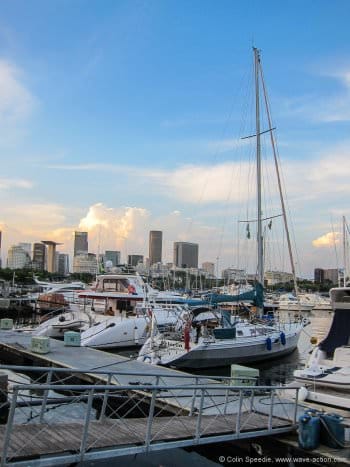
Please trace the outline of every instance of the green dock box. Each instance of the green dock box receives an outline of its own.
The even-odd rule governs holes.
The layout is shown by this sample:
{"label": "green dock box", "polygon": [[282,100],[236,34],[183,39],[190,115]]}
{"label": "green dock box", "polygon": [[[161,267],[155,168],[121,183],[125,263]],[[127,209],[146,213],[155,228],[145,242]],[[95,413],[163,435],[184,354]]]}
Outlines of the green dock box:
{"label": "green dock box", "polygon": [[237,386],[254,386],[259,378],[259,370],[257,369],[244,366],[236,364],[231,364],[231,378],[236,378],[230,382],[231,384]]}
{"label": "green dock box", "polygon": [[0,321],[0,329],[3,330],[9,330],[13,328],[13,319],[7,318],[2,318]]}
{"label": "green dock box", "polygon": [[67,346],[80,346],[81,344],[81,336],[79,332],[69,331],[68,331],[64,333],[64,345]]}
{"label": "green dock box", "polygon": [[50,341],[48,337],[37,336],[33,336],[31,340],[31,351],[35,353],[41,354],[45,354],[50,352]]}

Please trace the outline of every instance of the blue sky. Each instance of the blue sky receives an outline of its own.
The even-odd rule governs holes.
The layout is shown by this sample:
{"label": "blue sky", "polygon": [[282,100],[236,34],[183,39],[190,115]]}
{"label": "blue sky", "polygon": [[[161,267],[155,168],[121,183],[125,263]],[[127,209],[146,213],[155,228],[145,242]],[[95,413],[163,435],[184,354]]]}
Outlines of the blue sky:
{"label": "blue sky", "polygon": [[[253,129],[250,114],[252,107],[252,43],[262,49],[263,64],[277,133],[298,254],[298,269],[301,274],[310,275],[314,266],[335,267],[336,263],[333,239],[337,239],[340,257],[339,216],[348,214],[350,91],[349,2],[345,1],[156,1],[98,1],[90,0],[30,1],[6,0],[0,3],[0,149],[2,169],[0,179],[0,220],[4,233],[3,258],[8,246],[20,240],[34,241],[49,237],[63,241],[62,251],[71,251],[72,230],[84,227],[90,231],[91,248],[120,248],[123,253],[147,254],[147,232],[151,227],[164,230],[166,260],[171,260],[172,242],[180,239],[200,242],[200,261],[220,259],[221,266],[238,265],[237,255],[243,256],[244,243],[237,252],[236,225],[248,198],[253,210],[251,197],[238,194],[237,185],[244,186],[242,164],[247,163],[251,150],[240,143],[240,137]],[[275,268],[284,266],[276,255],[269,264]],[[275,242],[282,241],[276,229]],[[253,269],[253,258],[247,268]]]}

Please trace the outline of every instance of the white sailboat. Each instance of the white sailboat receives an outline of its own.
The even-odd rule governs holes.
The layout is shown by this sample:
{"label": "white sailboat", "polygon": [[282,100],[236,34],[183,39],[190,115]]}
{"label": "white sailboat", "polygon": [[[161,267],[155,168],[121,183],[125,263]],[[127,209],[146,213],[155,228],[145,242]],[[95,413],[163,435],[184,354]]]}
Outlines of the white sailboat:
{"label": "white sailboat", "polygon": [[[181,328],[174,332],[168,333],[157,332],[146,341],[139,354],[139,360],[156,364],[173,366],[181,368],[205,368],[270,359],[285,355],[293,351],[297,346],[299,336],[303,325],[301,321],[283,324],[270,322],[269,324],[261,322],[252,323],[235,317],[227,316],[223,310],[213,311],[211,315],[206,312],[201,312],[196,316],[192,313],[182,324]],[[272,127],[261,66],[259,49],[254,48],[254,57],[256,105],[256,156],[257,186],[257,244],[258,256],[256,294],[257,316],[261,316],[263,311],[264,258],[263,251],[264,242],[262,220],[262,175],[260,137],[262,133],[260,129],[260,79],[263,88],[272,144],[284,222],[286,228],[288,245],[296,291],[297,291],[292,251],[287,226],[286,214],[284,205]]]}

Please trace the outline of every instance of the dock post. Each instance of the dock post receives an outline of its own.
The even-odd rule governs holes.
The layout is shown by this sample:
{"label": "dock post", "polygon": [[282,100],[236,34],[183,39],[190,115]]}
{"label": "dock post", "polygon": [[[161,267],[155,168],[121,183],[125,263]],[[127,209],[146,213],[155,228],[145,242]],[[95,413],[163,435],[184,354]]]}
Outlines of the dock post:
{"label": "dock post", "polygon": [[3,372],[0,372],[0,424],[6,424],[8,419],[9,410],[8,395],[8,377],[7,373]]}
{"label": "dock post", "polygon": [[[105,418],[105,414],[107,405],[108,397],[110,391],[107,388],[104,393],[103,399],[99,421],[103,421]],[[108,376],[107,385],[110,386],[111,384],[112,375],[111,372]]]}
{"label": "dock post", "polygon": [[1,467],[4,467],[6,464],[7,453],[8,451],[10,440],[12,432],[14,417],[16,408],[19,389],[17,385],[14,389],[10,408],[7,425],[6,426],[6,430],[4,435],[3,450],[1,454]]}
{"label": "dock post", "polygon": [[199,411],[197,421],[196,429],[195,440],[198,441],[200,437],[201,431],[201,422],[203,409],[204,401],[204,391],[205,391],[202,387],[201,390],[201,395]]}
{"label": "dock post", "polygon": [[[39,419],[41,424],[42,423],[44,422],[44,417],[46,409],[47,402],[49,391],[48,389],[44,391],[44,392]],[[53,370],[49,368],[46,380],[46,384],[48,385],[52,383]]]}
{"label": "dock post", "polygon": [[241,389],[239,391],[239,408],[236,421],[236,435],[239,435],[241,426],[241,415],[243,400],[243,393]]}
{"label": "dock post", "polygon": [[273,412],[273,408],[274,400],[275,390],[273,389],[271,389],[270,398],[270,406],[268,422],[268,430],[271,431],[272,429]]}
{"label": "dock post", "polygon": [[91,389],[90,388],[88,397],[87,408],[84,425],[80,449],[80,462],[82,462],[84,458],[87,440],[88,436],[89,426],[90,419],[92,406],[94,391],[95,390]]}

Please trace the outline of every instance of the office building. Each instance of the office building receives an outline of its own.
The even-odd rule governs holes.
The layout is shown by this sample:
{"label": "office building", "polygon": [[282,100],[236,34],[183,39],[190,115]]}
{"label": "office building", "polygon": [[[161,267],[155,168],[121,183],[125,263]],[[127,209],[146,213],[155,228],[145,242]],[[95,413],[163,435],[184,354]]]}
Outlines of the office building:
{"label": "office building", "polygon": [[33,244],[32,263],[32,268],[35,270],[39,271],[43,271],[45,270],[46,250],[46,246],[42,243],[35,243]]}
{"label": "office building", "polygon": [[322,284],[324,281],[324,270],[320,268],[315,268],[314,271],[314,282],[318,284]]}
{"label": "office building", "polygon": [[209,276],[214,276],[215,274],[215,264],[211,262],[205,262],[203,263],[202,264],[202,270],[206,272]]}
{"label": "office building", "polygon": [[115,267],[120,264],[121,260],[121,256],[120,251],[106,250],[103,258],[105,266],[107,262],[108,261],[112,263],[112,267]]}
{"label": "office building", "polygon": [[328,281],[332,283],[333,284],[337,284],[338,282],[338,276],[339,272],[338,269],[324,269],[324,280],[325,282]]}
{"label": "office building", "polygon": [[326,282],[329,282],[333,284],[337,284],[338,282],[338,277],[339,273],[338,269],[326,269],[316,268],[314,271],[314,282],[320,284],[322,284]]}
{"label": "office building", "polygon": [[56,246],[62,244],[52,241],[42,241],[43,244],[47,246],[47,272],[52,273],[56,272]]}
{"label": "office building", "polygon": [[149,254],[150,266],[151,266],[156,263],[161,263],[162,261],[162,231],[150,231],[149,236]]}
{"label": "office building", "polygon": [[18,245],[14,245],[9,248],[8,252],[7,261],[7,267],[11,269],[18,269],[29,268],[31,264],[31,261],[30,256],[27,251],[20,246]]}
{"label": "office building", "polygon": [[264,275],[264,280],[268,286],[272,286],[278,284],[287,284],[291,282],[293,282],[293,275],[292,273],[277,271],[266,271]]}
{"label": "office building", "polygon": [[26,243],[22,242],[18,243],[19,244],[17,245],[21,247],[28,253],[29,257],[31,257],[32,253],[32,247],[31,243]]}
{"label": "office building", "polygon": [[67,276],[69,273],[69,255],[65,253],[58,253],[58,260],[57,271],[59,275],[63,276]]}
{"label": "office building", "polygon": [[88,273],[94,275],[96,275],[98,271],[98,267],[96,254],[88,253],[86,254],[79,254],[73,257],[73,272],[76,273]]}
{"label": "office building", "polygon": [[74,233],[74,256],[81,254],[87,255],[88,251],[88,232],[84,232],[76,231]]}
{"label": "office building", "polygon": [[136,267],[139,263],[143,263],[144,261],[144,256],[142,255],[128,255],[128,266],[131,266]]}
{"label": "office building", "polygon": [[198,244],[186,242],[174,242],[174,266],[182,268],[198,268],[198,254],[199,248]]}

